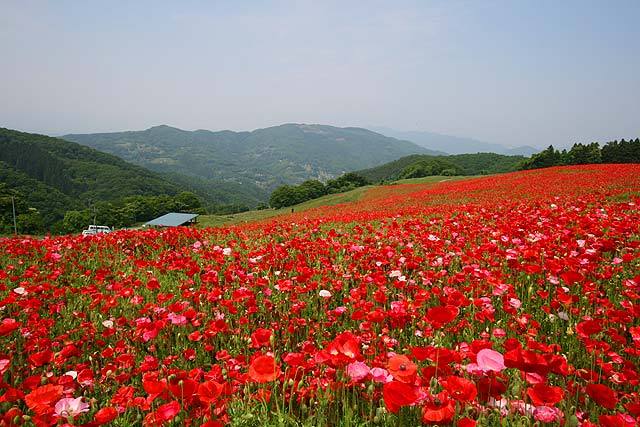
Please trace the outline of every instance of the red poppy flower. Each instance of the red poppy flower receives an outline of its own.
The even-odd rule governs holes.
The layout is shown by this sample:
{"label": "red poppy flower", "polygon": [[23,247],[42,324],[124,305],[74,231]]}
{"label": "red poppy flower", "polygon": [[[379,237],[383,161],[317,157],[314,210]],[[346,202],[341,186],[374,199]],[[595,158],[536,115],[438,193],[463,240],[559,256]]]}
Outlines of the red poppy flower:
{"label": "red poppy flower", "polygon": [[253,348],[259,348],[263,346],[268,346],[270,343],[270,339],[272,335],[272,331],[267,329],[259,328],[251,334],[251,340]]}
{"label": "red poppy flower", "polygon": [[25,396],[25,401],[28,407],[35,413],[39,415],[44,415],[53,412],[55,403],[62,397],[63,391],[63,387],[59,385],[46,384],[48,385],[40,386]]}
{"label": "red poppy flower", "polygon": [[633,416],[636,417],[640,416],[640,402],[630,402],[625,405],[625,409]]}
{"label": "red poppy flower", "polygon": [[460,311],[458,307],[451,305],[447,305],[445,306],[439,306],[430,308],[427,312],[426,317],[432,324],[435,328],[439,328],[453,321],[458,315]]}
{"label": "red poppy flower", "polygon": [[8,387],[2,396],[0,396],[0,403],[3,402],[13,402],[24,399],[24,393],[20,390],[12,387]]}
{"label": "red poppy flower", "polygon": [[617,414],[615,415],[601,415],[598,419],[601,427],[633,427],[637,426],[636,421],[632,417],[621,414]]}
{"label": "red poppy flower", "polygon": [[14,420],[19,419],[23,416],[23,412],[17,407],[12,407],[4,413],[5,414],[0,415],[0,425],[11,427],[21,425],[21,423],[15,424]]}
{"label": "red poppy flower", "polygon": [[198,385],[198,396],[201,402],[206,404],[210,404],[215,403],[218,398],[221,394],[223,389],[223,385],[218,383],[214,381],[207,381]]}
{"label": "red poppy flower", "polygon": [[451,423],[455,414],[455,402],[451,399],[446,391],[443,392],[431,397],[425,401],[422,411],[422,422],[426,424],[447,424]]}
{"label": "red poppy flower", "polygon": [[586,321],[579,322],[576,326],[576,330],[578,334],[581,338],[587,338],[602,331],[602,322],[595,320],[584,320]]}
{"label": "red poppy flower", "polygon": [[383,397],[385,404],[391,413],[397,413],[401,407],[408,406],[415,404],[419,397],[418,388],[396,380],[383,384]]}
{"label": "red poppy flower", "polygon": [[473,401],[477,395],[477,389],[474,382],[462,377],[454,376],[448,376],[442,383],[443,387],[448,391],[452,398],[458,401],[463,402]]}
{"label": "red poppy flower", "polygon": [[577,272],[573,271],[569,271],[564,273],[563,273],[559,276],[561,277],[563,281],[570,285],[584,280],[584,276],[581,274]]}
{"label": "red poppy flower", "polygon": [[336,366],[344,365],[360,357],[359,343],[357,339],[352,333],[347,331],[336,336],[332,342],[327,345],[326,350],[332,363]]}
{"label": "red poppy flower", "polygon": [[599,405],[607,409],[611,410],[615,408],[617,404],[618,400],[614,391],[605,385],[601,384],[589,384],[586,388],[587,394]]}
{"label": "red poppy flower", "polygon": [[191,400],[194,396],[198,387],[198,383],[193,380],[188,378],[184,379],[175,379],[169,381],[168,388],[171,393],[176,399],[185,400]]}
{"label": "red poppy flower", "polygon": [[99,425],[107,424],[115,419],[119,415],[116,409],[112,407],[104,407],[97,411],[94,417],[94,421]]}
{"label": "red poppy flower", "polygon": [[164,422],[172,420],[179,413],[181,409],[180,404],[176,401],[172,401],[162,405],[155,411],[156,419]]}
{"label": "red poppy flower", "polygon": [[560,387],[545,385],[547,384],[539,383],[527,389],[527,394],[535,406],[553,406],[560,402],[564,398],[564,393]]}
{"label": "red poppy flower", "polygon": [[15,320],[16,319],[10,318],[4,318],[0,323],[0,337],[5,336],[9,334],[20,327],[20,323]]}
{"label": "red poppy flower", "polygon": [[29,356],[29,362],[34,366],[39,367],[50,362],[53,358],[53,352],[47,349],[43,351],[34,353]]}
{"label": "red poppy flower", "polygon": [[145,377],[142,382],[143,388],[149,395],[157,395],[162,393],[166,388],[166,380],[159,381],[155,379],[150,377]]}
{"label": "red poppy flower", "polygon": [[276,365],[275,360],[272,356],[263,355],[256,357],[250,365],[248,375],[254,381],[261,383],[269,382],[275,380],[281,373],[279,366]]}
{"label": "red poppy flower", "polygon": [[458,420],[457,425],[457,427],[476,427],[477,423],[475,420],[468,418],[465,417]]}
{"label": "red poppy flower", "polygon": [[490,396],[498,400],[505,391],[506,393],[507,388],[505,384],[494,377],[485,376],[479,379],[477,383],[478,395],[478,399],[481,401],[487,401]]}
{"label": "red poppy flower", "polygon": [[389,359],[387,366],[388,372],[397,380],[406,383],[412,383],[415,379],[417,371],[417,365],[414,363],[407,357],[403,355],[396,355]]}

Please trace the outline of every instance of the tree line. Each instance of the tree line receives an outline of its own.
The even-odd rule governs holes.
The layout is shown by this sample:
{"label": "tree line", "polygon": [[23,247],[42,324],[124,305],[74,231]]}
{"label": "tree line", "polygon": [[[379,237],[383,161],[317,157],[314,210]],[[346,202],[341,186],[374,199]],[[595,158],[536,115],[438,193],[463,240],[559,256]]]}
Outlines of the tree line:
{"label": "tree line", "polygon": [[462,168],[448,161],[436,158],[419,160],[409,165],[403,169],[397,179],[404,179],[419,178],[437,175],[448,176],[463,175],[464,171]]}
{"label": "tree line", "polygon": [[89,207],[71,210],[66,210],[62,218],[54,222],[50,222],[42,212],[28,203],[29,199],[21,192],[8,188],[3,182],[0,186],[0,234],[8,235],[14,233],[13,212],[13,205],[15,205],[17,230],[19,234],[29,234],[36,235],[48,233],[55,234],[76,233],[81,231],[91,224],[106,225],[115,228],[129,227],[152,219],[170,212],[190,212],[202,214],[206,213],[199,198],[192,192],[182,192],[174,196],[167,195],[153,196],[129,196],[116,201],[107,201],[101,200],[89,203]]}
{"label": "tree line", "polygon": [[600,147],[598,142],[587,144],[578,143],[574,144],[570,150],[565,149],[561,151],[556,149],[551,145],[541,152],[533,156],[529,159],[521,163],[520,168],[522,170],[533,169],[565,165],[593,164],[598,163],[640,163],[640,138],[627,141],[625,139],[607,142],[604,146]]}
{"label": "tree line", "polygon": [[406,156],[388,163],[364,170],[355,172],[374,183],[381,183],[395,181],[399,179],[416,178],[435,175],[482,175],[515,171],[520,163],[525,160],[525,156],[515,156],[492,153],[474,153],[442,156],[422,155],[414,155]]}
{"label": "tree line", "polygon": [[347,173],[339,177],[331,180],[325,184],[317,180],[309,180],[305,181],[299,185],[284,185],[277,188],[272,192],[269,202],[270,206],[277,209],[298,204],[313,199],[329,194],[344,192],[352,190],[356,188],[370,184],[367,179],[355,173]]}

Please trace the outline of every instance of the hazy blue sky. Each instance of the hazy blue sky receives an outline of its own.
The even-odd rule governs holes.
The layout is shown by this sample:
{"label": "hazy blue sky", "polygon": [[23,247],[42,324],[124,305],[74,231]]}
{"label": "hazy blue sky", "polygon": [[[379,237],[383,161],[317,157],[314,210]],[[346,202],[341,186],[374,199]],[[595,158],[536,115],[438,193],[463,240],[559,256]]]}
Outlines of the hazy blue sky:
{"label": "hazy blue sky", "polygon": [[640,136],[640,1],[425,1],[131,1],[0,0],[0,126],[52,134],[143,129],[161,123],[186,129],[247,130],[289,122],[321,123],[342,126],[383,126],[404,130],[424,130],[469,137],[509,145],[545,145]]}

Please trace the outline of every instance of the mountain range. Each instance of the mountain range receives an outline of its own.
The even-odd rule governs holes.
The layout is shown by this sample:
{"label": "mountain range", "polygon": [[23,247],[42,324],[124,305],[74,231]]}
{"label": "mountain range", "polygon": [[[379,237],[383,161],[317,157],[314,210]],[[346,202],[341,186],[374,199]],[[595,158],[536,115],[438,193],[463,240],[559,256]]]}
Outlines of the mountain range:
{"label": "mountain range", "polygon": [[223,189],[230,186],[252,192],[257,199],[266,200],[270,191],[283,184],[296,184],[308,179],[326,180],[350,171],[375,166],[411,154],[440,154],[411,142],[400,140],[361,128],[344,128],[313,124],[285,124],[247,132],[195,130],[187,131],[165,125],[157,126],[141,131],[89,134],[69,134],[61,138],[115,155],[125,160],[158,172],[173,174],[174,178],[194,177],[203,185]]}
{"label": "mountain range", "polygon": [[518,155],[528,157],[541,151],[542,150],[529,146],[520,146],[511,148],[498,144],[485,142],[474,139],[423,131],[403,131],[382,127],[372,127],[372,129],[382,134],[392,137],[413,142],[418,145],[431,150],[445,152],[449,154],[493,153],[508,155]]}

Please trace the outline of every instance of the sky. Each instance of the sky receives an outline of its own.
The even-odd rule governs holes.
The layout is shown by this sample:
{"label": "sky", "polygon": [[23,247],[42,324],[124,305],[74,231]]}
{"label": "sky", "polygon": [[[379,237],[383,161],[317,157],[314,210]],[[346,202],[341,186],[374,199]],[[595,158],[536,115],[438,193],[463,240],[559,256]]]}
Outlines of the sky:
{"label": "sky", "polygon": [[174,1],[152,0],[66,1],[0,0],[0,127],[55,135],[144,129],[164,123],[184,129],[247,130],[294,122],[429,131],[478,139],[508,146],[531,145],[536,147],[640,137],[640,0],[593,1],[585,0],[429,1],[324,0],[320,1]]}

